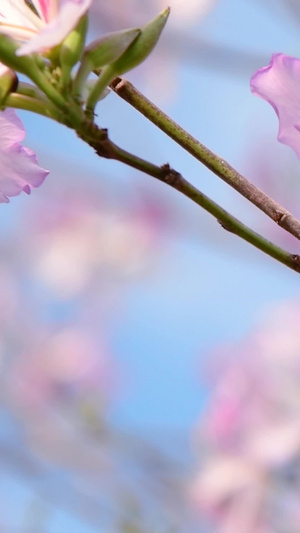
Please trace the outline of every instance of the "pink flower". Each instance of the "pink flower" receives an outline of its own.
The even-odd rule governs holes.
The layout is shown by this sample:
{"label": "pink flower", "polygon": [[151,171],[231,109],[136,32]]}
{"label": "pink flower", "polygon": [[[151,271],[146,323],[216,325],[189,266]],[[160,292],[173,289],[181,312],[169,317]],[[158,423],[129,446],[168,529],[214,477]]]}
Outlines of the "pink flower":
{"label": "pink flower", "polygon": [[300,377],[300,304],[296,301],[283,303],[277,308],[267,310],[267,318],[253,334],[231,348],[231,357],[227,345],[224,351],[221,347],[216,353],[217,359],[214,364],[216,379],[210,402],[198,426],[199,435],[200,467],[191,484],[191,497],[211,526],[210,530],[220,533],[264,533],[290,531],[300,531],[299,495],[300,479],[299,463],[300,453],[300,423],[299,419],[300,405],[299,387]]}
{"label": "pink flower", "polygon": [[251,91],[256,95],[264,99],[270,103],[274,109],[279,119],[279,124],[278,141],[288,145],[294,150],[300,159],[300,60],[283,54],[274,54],[269,65],[258,70],[251,78]]}
{"label": "pink flower", "polygon": [[77,24],[80,19],[86,12],[90,6],[92,0],[31,0],[33,8],[32,10],[24,0],[2,0],[0,10],[0,33],[4,33],[21,42],[25,43],[19,48],[18,55],[24,55],[36,52],[42,52],[52,48],[61,43],[68,34]]}
{"label": "pink flower", "polygon": [[13,110],[8,109],[0,113],[0,203],[9,202],[8,197],[18,195],[23,191],[30,195],[31,187],[39,187],[49,172],[39,166],[34,152],[19,143],[25,139],[25,132],[22,123]]}

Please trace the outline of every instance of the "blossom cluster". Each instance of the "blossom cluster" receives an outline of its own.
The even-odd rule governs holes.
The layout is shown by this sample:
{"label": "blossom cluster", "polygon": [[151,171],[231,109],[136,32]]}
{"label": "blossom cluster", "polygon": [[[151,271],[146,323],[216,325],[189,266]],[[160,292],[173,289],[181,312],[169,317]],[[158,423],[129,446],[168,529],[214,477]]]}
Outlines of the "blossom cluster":
{"label": "blossom cluster", "polygon": [[[68,34],[88,9],[92,0],[51,0],[47,2],[37,0],[27,3],[20,0],[5,0],[1,3],[0,24],[0,34],[7,35],[22,44],[16,53],[20,56],[35,53],[44,52],[58,45]],[[6,109],[0,115],[0,168],[1,172],[0,185],[0,202],[8,202],[8,197],[16,195],[23,191],[29,194],[32,188],[40,185],[48,174],[46,170],[39,166],[34,153],[21,145],[25,135],[25,129],[13,109]],[[0,63],[0,79],[6,76],[9,68]]]}
{"label": "blossom cluster", "polygon": [[[10,108],[20,108],[38,113],[62,123],[75,130],[80,137],[93,146],[90,140],[94,135],[86,133],[93,130],[96,103],[108,93],[107,87],[114,78],[136,67],[148,56],[156,44],[169,15],[169,8],[164,10],[150,22],[141,28],[132,28],[107,34],[85,46],[88,24],[88,12],[93,0],[6,0],[1,4],[0,21],[0,85],[1,133],[7,129],[7,133],[0,135],[0,167],[2,171],[0,183],[0,202],[8,202],[8,197],[16,195],[23,191],[27,193],[40,184],[48,172],[39,166],[33,153],[28,149],[21,146],[20,142],[24,137],[25,132],[21,122]],[[91,80],[89,76],[97,70],[97,77]],[[33,84],[23,81],[24,74]]]}

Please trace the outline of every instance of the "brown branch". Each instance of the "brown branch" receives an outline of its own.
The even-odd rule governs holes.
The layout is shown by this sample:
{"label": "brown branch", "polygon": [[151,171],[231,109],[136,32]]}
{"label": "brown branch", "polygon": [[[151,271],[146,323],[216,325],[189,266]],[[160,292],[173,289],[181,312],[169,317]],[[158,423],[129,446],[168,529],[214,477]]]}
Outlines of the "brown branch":
{"label": "brown branch", "polygon": [[183,177],[180,173],[173,169],[167,164],[160,166],[155,165],[122,149],[109,139],[107,130],[98,128],[96,124],[90,121],[86,121],[81,130],[77,132],[78,136],[92,147],[100,157],[116,160],[141,171],[159,180],[180,192],[211,214],[221,225],[226,230],[236,235],[294,271],[300,274],[300,256],[296,254],[292,254],[269,241],[248,227],[187,181]]}
{"label": "brown branch", "polygon": [[223,159],[215,154],[186,131],[150,101],[129,82],[125,79],[117,78],[110,84],[114,92],[131,105],[203,164],[219,177],[263,212],[281,227],[300,240],[300,221],[296,218],[287,210],[257,187],[248,180]]}

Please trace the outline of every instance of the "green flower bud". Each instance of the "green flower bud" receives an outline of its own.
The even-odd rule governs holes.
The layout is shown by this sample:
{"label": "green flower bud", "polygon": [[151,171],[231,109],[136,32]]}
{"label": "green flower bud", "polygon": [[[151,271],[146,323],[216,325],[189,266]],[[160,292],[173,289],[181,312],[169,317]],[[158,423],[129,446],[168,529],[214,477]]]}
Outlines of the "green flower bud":
{"label": "green flower bud", "polygon": [[84,55],[84,60],[86,57],[92,66],[92,69],[100,68],[109,64],[117,60],[135,40],[140,34],[141,30],[137,28],[125,30],[110,33],[91,43],[86,49]]}
{"label": "green flower bud", "polygon": [[17,90],[18,84],[18,78],[14,71],[10,70],[7,70],[1,75],[0,80],[0,105],[4,104],[7,97],[11,92],[15,92]]}
{"label": "green flower bud", "polygon": [[163,11],[154,19],[140,30],[140,33],[133,41],[125,51],[119,58],[112,62],[107,63],[101,71],[98,80],[88,98],[86,104],[86,109],[88,114],[92,115],[97,102],[101,97],[104,90],[114,78],[132,69],[141,63],[150,53],[156,44],[165,25],[170,12],[170,8],[168,8]]}
{"label": "green flower bud", "polygon": [[137,29],[131,29],[110,33],[91,43],[84,52],[80,67],[73,83],[73,94],[80,97],[84,90],[84,84],[91,71],[105,66],[117,60],[138,36],[141,30]]}
{"label": "green flower bud", "polygon": [[138,66],[151,52],[155,46],[159,38],[168,18],[170,12],[170,8],[168,8],[163,11],[155,18],[142,28],[141,33],[138,38],[134,41],[120,58],[111,65],[115,72],[115,76],[120,75]]}
{"label": "green flower bud", "polygon": [[66,82],[69,77],[72,69],[80,59],[83,51],[87,31],[88,23],[88,18],[85,14],[81,19],[76,27],[70,33],[64,40],[60,47],[60,61],[62,72],[63,78]]}

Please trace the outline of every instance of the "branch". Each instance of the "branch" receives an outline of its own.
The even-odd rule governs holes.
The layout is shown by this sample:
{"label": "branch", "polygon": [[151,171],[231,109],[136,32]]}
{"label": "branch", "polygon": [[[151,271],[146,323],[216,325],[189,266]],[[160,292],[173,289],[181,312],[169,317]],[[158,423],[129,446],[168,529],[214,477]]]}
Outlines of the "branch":
{"label": "branch", "polygon": [[181,174],[173,169],[167,164],[159,167],[126,151],[119,147],[110,140],[106,129],[99,129],[93,122],[86,122],[81,131],[77,131],[78,136],[92,147],[100,157],[117,160],[129,166],[139,170],[157,179],[182,193],[215,217],[224,229],[238,236],[273,258],[296,272],[300,273],[300,256],[291,254],[263,237],[249,228],[183,178]]}
{"label": "branch", "polygon": [[262,211],[281,227],[300,240],[300,221],[295,218],[292,214],[250,182],[225,161],[215,154],[202,144],[164,113],[135,88],[131,83],[124,79],[116,78],[110,85],[114,92],[131,105],[204,165],[248,200]]}

